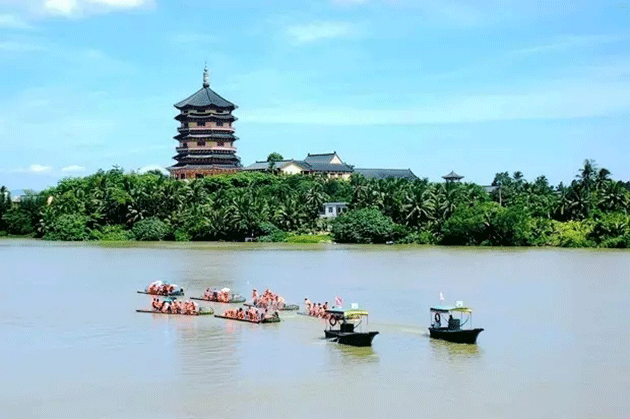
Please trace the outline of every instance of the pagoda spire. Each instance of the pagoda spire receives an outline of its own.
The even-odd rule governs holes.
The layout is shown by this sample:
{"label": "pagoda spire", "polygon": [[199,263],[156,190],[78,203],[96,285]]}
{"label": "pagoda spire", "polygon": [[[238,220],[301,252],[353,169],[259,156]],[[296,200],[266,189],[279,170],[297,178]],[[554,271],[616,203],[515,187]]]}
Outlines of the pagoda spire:
{"label": "pagoda spire", "polygon": [[209,79],[209,72],[207,67],[207,63],[206,63],[204,68],[203,79],[203,86],[204,88],[208,88],[210,86]]}

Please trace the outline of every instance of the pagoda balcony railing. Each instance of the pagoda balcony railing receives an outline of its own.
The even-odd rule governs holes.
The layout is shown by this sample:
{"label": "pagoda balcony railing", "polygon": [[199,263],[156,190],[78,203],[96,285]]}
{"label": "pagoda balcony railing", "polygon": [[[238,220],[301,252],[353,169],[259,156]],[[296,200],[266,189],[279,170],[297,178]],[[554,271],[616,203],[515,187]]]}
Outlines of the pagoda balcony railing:
{"label": "pagoda balcony railing", "polygon": [[236,147],[214,146],[215,147],[210,146],[204,147],[199,146],[195,148],[193,147],[176,147],[176,152],[181,153],[188,153],[193,154],[197,151],[201,153],[211,151],[225,152],[228,153],[237,151]]}
{"label": "pagoda balcony railing", "polygon": [[218,127],[210,126],[190,127],[180,127],[182,126],[178,127],[178,131],[181,133],[188,131],[208,131],[216,133],[232,133],[236,130],[235,129],[231,127]]}

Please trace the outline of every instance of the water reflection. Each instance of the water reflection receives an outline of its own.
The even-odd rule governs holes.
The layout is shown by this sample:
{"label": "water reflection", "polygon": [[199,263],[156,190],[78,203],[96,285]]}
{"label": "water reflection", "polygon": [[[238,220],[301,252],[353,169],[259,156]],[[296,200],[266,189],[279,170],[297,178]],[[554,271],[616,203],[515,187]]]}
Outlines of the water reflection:
{"label": "water reflection", "polygon": [[373,347],[357,347],[339,344],[331,341],[327,341],[327,348],[333,362],[346,365],[347,364],[357,364],[378,363],[380,359],[378,354],[374,351]]}
{"label": "water reflection", "polygon": [[436,358],[443,359],[446,357],[450,362],[462,361],[463,360],[479,358],[483,355],[483,350],[476,344],[466,344],[454,343],[438,339],[429,338],[429,343],[432,355]]}

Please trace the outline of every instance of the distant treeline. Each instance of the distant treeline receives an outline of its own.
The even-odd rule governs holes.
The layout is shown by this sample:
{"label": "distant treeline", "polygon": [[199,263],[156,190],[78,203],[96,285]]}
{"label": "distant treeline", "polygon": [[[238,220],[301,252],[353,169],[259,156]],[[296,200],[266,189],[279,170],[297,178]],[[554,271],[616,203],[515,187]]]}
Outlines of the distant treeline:
{"label": "distant treeline", "polygon": [[[156,171],[143,174],[125,173],[119,168],[98,172],[87,177],[62,179],[55,187],[36,193],[27,193],[17,202],[12,202],[5,187],[0,188],[0,234],[27,235],[52,240],[115,240],[242,241],[249,237],[259,241],[285,241],[293,235],[319,234],[329,231],[334,241],[342,243],[406,243],[460,245],[597,247],[630,248],[630,184],[610,179],[609,171],[587,160],[570,185],[551,186],[543,175],[529,183],[521,172],[496,174],[492,193],[477,185],[468,183],[431,183],[425,179],[412,181],[401,179],[369,180],[354,174],[349,181],[299,175],[291,176],[244,172],[232,175],[209,177],[188,182],[172,179]],[[331,222],[320,218],[323,202],[348,202],[350,210]]]}

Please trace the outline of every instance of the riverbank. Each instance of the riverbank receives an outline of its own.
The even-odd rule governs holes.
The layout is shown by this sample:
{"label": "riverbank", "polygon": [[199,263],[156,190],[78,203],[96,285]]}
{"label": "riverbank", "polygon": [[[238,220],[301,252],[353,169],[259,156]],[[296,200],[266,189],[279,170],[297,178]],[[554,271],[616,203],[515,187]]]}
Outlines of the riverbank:
{"label": "riverbank", "polygon": [[[0,204],[0,229],[14,235],[32,235],[50,240],[71,241],[99,240],[108,241],[255,241],[268,242],[301,241],[332,241],[340,243],[406,243],[475,246],[540,246],[630,248],[630,184],[612,180],[607,169],[597,169],[592,161],[587,161],[570,186],[550,186],[543,176],[530,183],[517,171],[512,177],[507,173],[497,173],[491,190],[469,183],[431,183],[426,180],[386,179],[368,179],[356,174],[348,180],[299,175],[288,176],[257,173],[241,173],[197,179],[187,182],[166,177],[158,173],[135,174],[116,169],[80,178],[63,179],[56,187],[38,193],[26,194],[16,203],[5,197]],[[348,210],[331,220],[322,216],[323,202],[348,202]],[[330,232],[330,237],[316,237],[322,232]]]}

